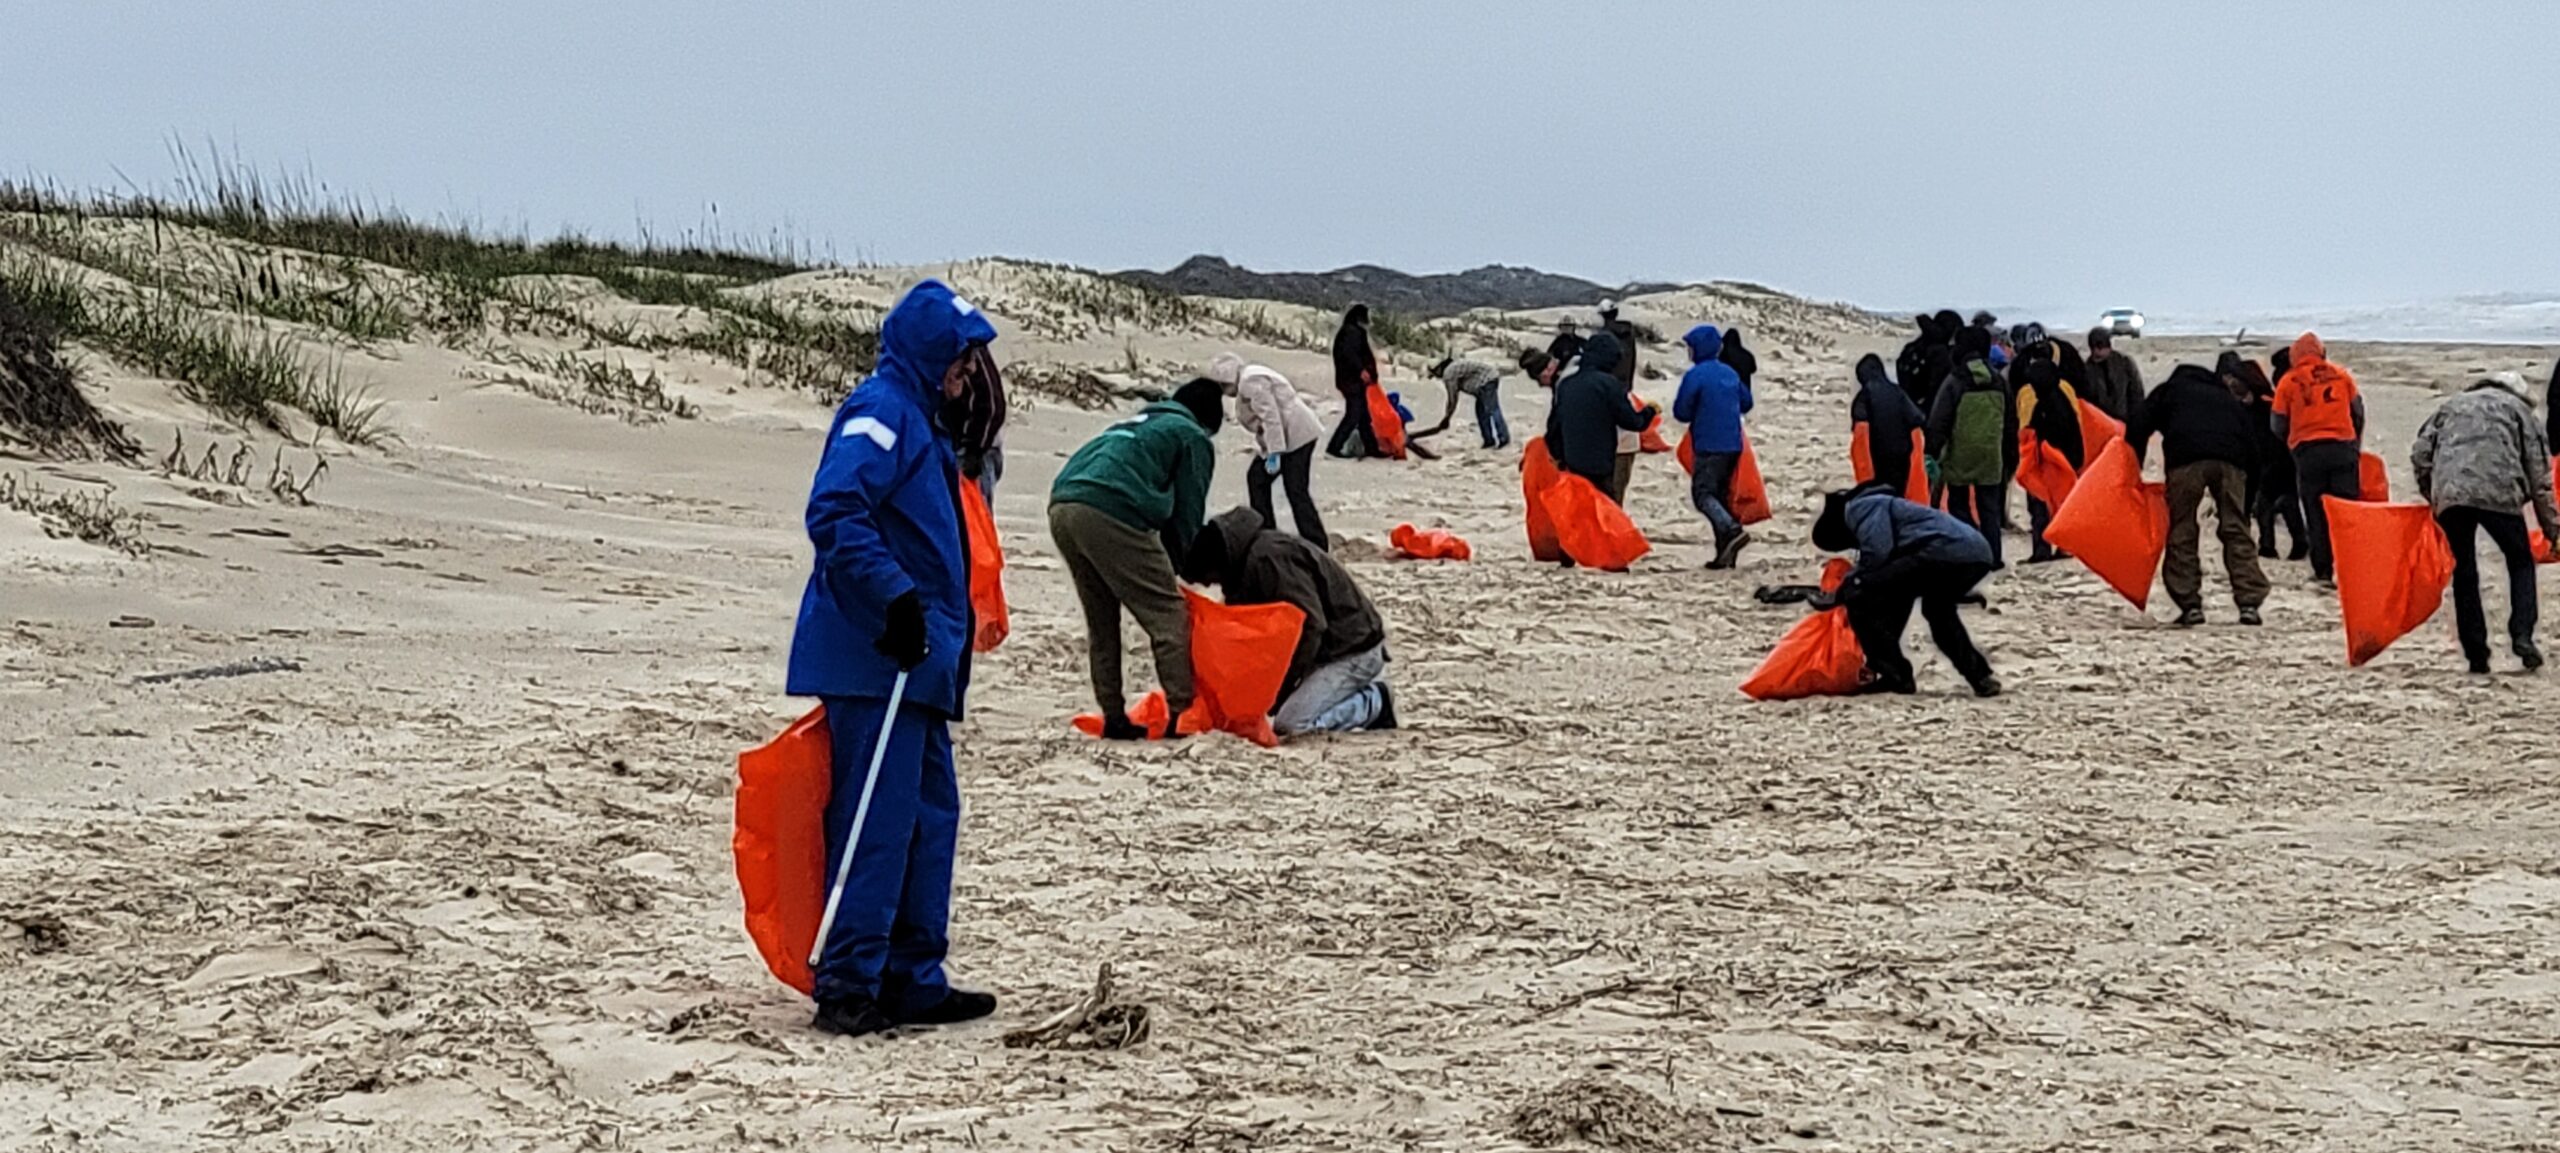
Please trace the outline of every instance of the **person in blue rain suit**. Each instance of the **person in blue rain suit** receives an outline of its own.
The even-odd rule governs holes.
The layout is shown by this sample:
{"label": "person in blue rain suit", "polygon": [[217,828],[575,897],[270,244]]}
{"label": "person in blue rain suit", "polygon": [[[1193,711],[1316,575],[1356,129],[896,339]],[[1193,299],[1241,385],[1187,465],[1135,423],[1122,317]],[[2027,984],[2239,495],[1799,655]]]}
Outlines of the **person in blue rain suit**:
{"label": "person in blue rain suit", "polygon": [[[958,508],[959,461],[946,425],[945,401],[969,386],[966,355],[997,335],[988,318],[938,280],[915,285],[883,320],[879,366],[841,405],[830,427],[807,506],[806,527],[816,554],[790,651],[787,692],[823,700],[833,743],[832,788],[824,818],[830,883],[848,851],[852,854],[836,916],[814,963],[815,1029],[850,1036],[977,1019],[994,1012],[994,996],[951,988],[943,971],[960,806],[948,725],[963,715],[972,629],[966,538]],[[872,756],[886,727],[886,752],[857,827]],[[906,679],[892,717],[892,698],[902,674]]]}

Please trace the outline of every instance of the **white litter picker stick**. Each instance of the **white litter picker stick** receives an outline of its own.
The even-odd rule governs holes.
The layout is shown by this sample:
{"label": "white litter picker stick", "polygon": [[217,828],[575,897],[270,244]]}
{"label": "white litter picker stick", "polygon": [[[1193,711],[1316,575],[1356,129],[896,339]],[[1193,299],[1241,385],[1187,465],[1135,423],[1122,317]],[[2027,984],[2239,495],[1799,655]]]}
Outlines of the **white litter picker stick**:
{"label": "white litter picker stick", "polygon": [[854,857],[857,851],[878,778],[908,682],[909,672],[903,669],[896,678],[841,858],[836,868],[828,899],[808,963],[813,969],[818,966],[831,934]]}

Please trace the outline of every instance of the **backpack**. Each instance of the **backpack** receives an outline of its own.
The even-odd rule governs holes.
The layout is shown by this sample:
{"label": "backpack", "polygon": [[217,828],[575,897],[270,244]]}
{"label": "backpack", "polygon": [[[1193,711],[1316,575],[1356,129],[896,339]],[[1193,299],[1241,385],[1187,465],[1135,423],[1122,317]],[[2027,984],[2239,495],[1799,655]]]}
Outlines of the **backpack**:
{"label": "backpack", "polygon": [[1969,389],[1959,399],[1953,430],[1940,464],[1940,480],[1947,485],[1975,486],[2000,484],[2006,480],[2007,399],[1999,388]]}

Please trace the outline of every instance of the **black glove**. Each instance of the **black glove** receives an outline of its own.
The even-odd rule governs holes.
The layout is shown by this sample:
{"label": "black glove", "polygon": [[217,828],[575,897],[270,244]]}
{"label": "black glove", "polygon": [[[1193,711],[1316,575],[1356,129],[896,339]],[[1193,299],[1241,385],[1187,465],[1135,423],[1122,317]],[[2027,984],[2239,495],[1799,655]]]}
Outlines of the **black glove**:
{"label": "black glove", "polygon": [[985,455],[980,451],[969,451],[962,454],[960,460],[961,473],[966,479],[977,480],[984,473]]}
{"label": "black glove", "polygon": [[1818,611],[1828,610],[1838,606],[1841,602],[1839,593],[1835,591],[1817,591],[1807,598],[1805,602]]}
{"label": "black glove", "polygon": [[876,650],[896,662],[902,670],[912,670],[923,663],[928,653],[926,616],[919,594],[910,590],[890,602],[885,611],[885,628],[875,643]]}

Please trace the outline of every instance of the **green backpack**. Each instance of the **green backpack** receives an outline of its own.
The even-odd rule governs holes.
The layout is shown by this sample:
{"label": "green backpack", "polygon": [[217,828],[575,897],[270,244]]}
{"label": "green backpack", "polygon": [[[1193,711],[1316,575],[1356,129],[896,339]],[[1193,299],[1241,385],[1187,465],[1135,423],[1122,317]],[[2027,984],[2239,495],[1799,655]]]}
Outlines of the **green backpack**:
{"label": "green backpack", "polygon": [[2001,388],[1983,388],[1967,390],[1959,399],[1954,426],[1940,466],[1940,480],[1946,485],[1983,486],[2001,484],[2006,478],[2007,398]]}

